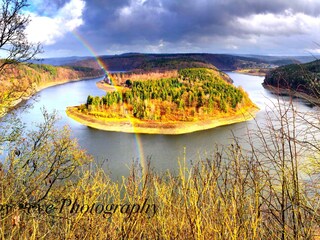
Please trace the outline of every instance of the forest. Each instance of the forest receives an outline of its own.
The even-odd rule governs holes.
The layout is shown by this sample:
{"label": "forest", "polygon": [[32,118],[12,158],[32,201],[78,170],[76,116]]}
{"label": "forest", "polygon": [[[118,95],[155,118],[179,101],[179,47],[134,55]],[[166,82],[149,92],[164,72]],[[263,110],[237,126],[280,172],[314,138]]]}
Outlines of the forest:
{"label": "forest", "polygon": [[290,90],[308,94],[311,96],[316,97],[320,97],[320,81],[319,83],[320,75],[320,59],[312,62],[303,64],[292,64],[276,68],[268,73],[267,73],[266,77],[264,81],[264,85],[267,85],[279,88],[288,89]]}
{"label": "forest", "polygon": [[177,121],[191,121],[208,117],[218,114],[232,113],[243,106],[252,104],[246,93],[241,88],[237,88],[227,82],[222,73],[214,69],[198,68],[189,68],[179,70],[178,77],[164,78],[155,80],[133,81],[132,86],[124,88],[120,91],[110,92],[102,97],[98,97],[88,96],[86,104],[81,105],[78,110],[97,117],[114,118],[123,118],[128,115],[143,120],[149,120],[164,121],[168,120]]}

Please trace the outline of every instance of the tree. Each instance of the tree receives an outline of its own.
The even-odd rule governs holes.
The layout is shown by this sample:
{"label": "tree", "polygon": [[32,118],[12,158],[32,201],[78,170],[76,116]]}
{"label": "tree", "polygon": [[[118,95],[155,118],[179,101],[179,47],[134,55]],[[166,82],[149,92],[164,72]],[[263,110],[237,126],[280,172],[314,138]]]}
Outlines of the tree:
{"label": "tree", "polygon": [[7,65],[14,64],[21,62],[25,62],[34,58],[39,53],[42,51],[39,43],[37,44],[30,43],[27,39],[25,30],[30,20],[29,16],[22,14],[22,10],[28,6],[27,0],[1,0],[0,13],[0,56],[4,57],[0,65],[0,71],[2,71]]}
{"label": "tree", "polygon": [[27,39],[26,33],[25,31],[26,27],[30,21],[30,18],[22,13],[23,9],[28,6],[27,0],[0,0],[0,74],[0,115],[8,111],[6,110],[11,107],[12,103],[20,99],[25,96],[30,96],[35,90],[35,84],[29,79],[22,85],[18,78],[11,81],[9,81],[9,75],[15,75],[17,70],[9,67],[21,62],[25,62],[35,58],[36,55],[42,51],[40,44],[36,44],[30,43]]}
{"label": "tree", "polygon": [[[75,140],[70,139],[70,134],[68,130],[55,130],[55,126],[56,118],[55,114],[51,115],[44,111],[44,123],[38,125],[36,130],[25,132],[23,124],[18,119],[13,116],[1,121],[0,134],[0,144],[5,150],[4,152],[5,160],[1,162],[0,171],[0,179],[1,201],[35,201],[39,202],[47,198],[50,192],[64,180],[69,178],[77,168],[91,158],[84,151],[80,150]],[[9,106],[10,102],[21,98],[24,93],[30,93],[31,83],[22,90],[21,85],[17,79],[11,79],[10,73],[16,71],[16,68],[7,67],[33,59],[42,50],[39,44],[30,43],[27,39],[25,31],[27,25],[30,21],[29,17],[23,14],[23,9],[28,6],[27,0],[0,0],[0,55],[3,59],[0,62],[0,115],[3,107]],[[90,103],[91,96],[87,99]],[[6,89],[1,87],[6,85]]]}
{"label": "tree", "polygon": [[127,87],[131,88],[132,86],[132,81],[129,79],[127,79],[125,83]]}
{"label": "tree", "polygon": [[93,100],[93,97],[90,95],[88,95],[86,105],[87,107],[92,104]]}

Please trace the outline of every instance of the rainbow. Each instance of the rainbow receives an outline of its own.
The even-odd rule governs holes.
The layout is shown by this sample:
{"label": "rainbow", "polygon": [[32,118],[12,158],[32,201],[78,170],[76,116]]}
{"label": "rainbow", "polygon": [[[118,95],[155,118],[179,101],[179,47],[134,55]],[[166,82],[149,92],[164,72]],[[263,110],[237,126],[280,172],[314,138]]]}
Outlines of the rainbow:
{"label": "rainbow", "polygon": [[[108,72],[108,68],[106,64],[102,61],[98,54],[85,38],[80,35],[77,31],[73,30],[72,32],[75,37],[90,53],[95,59],[98,64],[104,72],[106,76],[107,76],[112,80]],[[138,133],[134,133],[135,138],[136,148],[138,153],[141,166],[143,171],[143,175],[145,176],[147,174],[146,169],[147,171],[147,164],[144,156],[143,143],[142,145],[141,135]],[[131,118],[130,116],[127,116],[128,120],[132,123]],[[133,128],[134,128],[134,124],[131,124]]]}
{"label": "rainbow", "polygon": [[80,41],[85,48],[90,52],[106,75],[108,75],[108,70],[107,66],[101,59],[97,53],[94,49],[88,42],[87,40],[82,37],[79,33],[74,30],[72,32],[76,39]]}

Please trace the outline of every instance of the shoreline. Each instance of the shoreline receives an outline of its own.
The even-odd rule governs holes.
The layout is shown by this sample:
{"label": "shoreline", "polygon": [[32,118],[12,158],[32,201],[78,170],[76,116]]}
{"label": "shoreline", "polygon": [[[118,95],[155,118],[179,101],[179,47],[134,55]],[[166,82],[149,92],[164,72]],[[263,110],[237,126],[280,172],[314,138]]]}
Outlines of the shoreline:
{"label": "shoreline", "polygon": [[96,76],[79,78],[75,79],[66,80],[49,82],[41,84],[40,85],[35,87],[35,92],[28,96],[25,96],[13,101],[10,105],[11,106],[6,107],[2,113],[0,111],[0,119],[16,107],[25,102],[31,98],[36,94],[40,92],[45,89],[56,86],[68,83],[73,82],[83,81],[91,79],[97,79],[103,77],[103,75],[99,76]]}
{"label": "shoreline", "polygon": [[318,98],[313,97],[305,93],[301,92],[299,92],[288,89],[276,87],[263,83],[262,82],[262,86],[269,91],[274,94],[280,95],[293,96],[304,100],[312,104],[314,104],[320,106],[320,99]]}
{"label": "shoreline", "polygon": [[162,123],[160,122],[144,121],[132,118],[132,119],[125,118],[121,119],[100,119],[89,116],[81,113],[77,110],[77,106],[73,107],[68,107],[66,111],[67,116],[71,118],[79,123],[88,127],[106,131],[121,132],[128,133],[151,134],[174,135],[185,134],[205,130],[212,129],[218,127],[247,121],[253,119],[260,108],[252,107],[248,109],[244,110],[240,110],[232,116],[228,116],[219,118],[213,118],[199,121],[189,122],[177,121],[179,122],[168,122]]}
{"label": "shoreline", "polygon": [[66,80],[50,82],[45,83],[40,85],[36,87],[36,92],[34,93],[37,93],[45,89],[56,86],[72,82],[85,81],[85,80],[96,79],[103,77],[105,75],[101,75],[99,76],[85,77],[81,78]]}
{"label": "shoreline", "polygon": [[233,70],[235,71],[231,71],[233,72],[246,75],[254,76],[258,76],[262,77],[266,76],[266,73],[264,72],[256,72],[258,71],[254,72],[249,72],[241,70]]}
{"label": "shoreline", "polygon": [[125,87],[120,86],[116,86],[107,84],[100,81],[98,81],[97,83],[96,81],[96,86],[100,89],[106,92],[111,92],[118,91],[124,88]]}

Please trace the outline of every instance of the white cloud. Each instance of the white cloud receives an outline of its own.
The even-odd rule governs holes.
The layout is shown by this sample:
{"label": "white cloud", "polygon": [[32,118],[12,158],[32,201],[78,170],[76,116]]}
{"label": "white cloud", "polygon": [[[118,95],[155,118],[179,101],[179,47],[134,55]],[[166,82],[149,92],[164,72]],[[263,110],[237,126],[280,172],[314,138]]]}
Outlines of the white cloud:
{"label": "white cloud", "polygon": [[54,44],[58,39],[63,37],[67,33],[74,30],[78,27],[83,24],[82,16],[85,6],[85,0],[71,0],[59,9],[54,17],[40,16],[33,13],[29,13],[31,18],[31,22],[27,27],[26,31],[28,38],[31,42],[39,42],[46,45]]}
{"label": "white cloud", "polygon": [[305,50],[307,53],[316,54],[320,54],[320,48],[306,48]]}
{"label": "white cloud", "polygon": [[285,36],[302,35],[306,35],[311,34],[320,29],[320,16],[311,16],[304,13],[294,13],[289,9],[282,12],[284,13],[278,14],[269,13],[263,14],[254,14],[247,17],[241,18],[237,18],[234,23],[235,27],[243,31],[248,34],[262,35],[271,36]]}
{"label": "white cloud", "polygon": [[227,45],[226,47],[227,49],[236,50],[239,48],[237,45]]}

